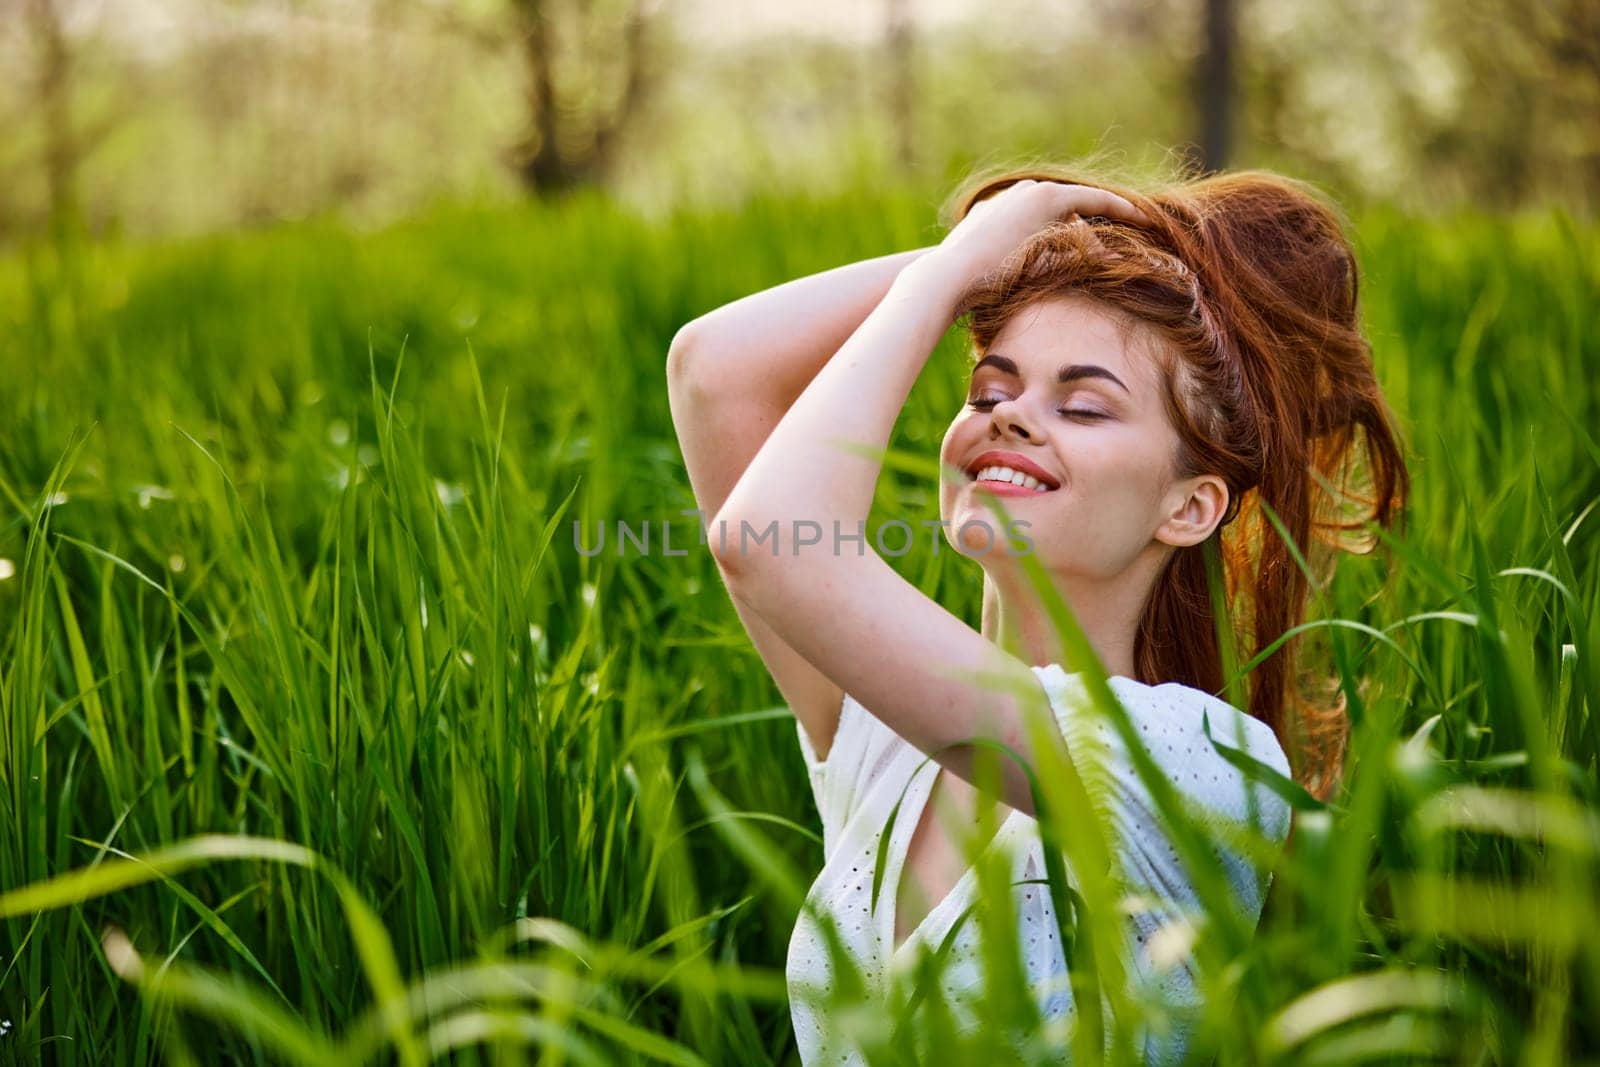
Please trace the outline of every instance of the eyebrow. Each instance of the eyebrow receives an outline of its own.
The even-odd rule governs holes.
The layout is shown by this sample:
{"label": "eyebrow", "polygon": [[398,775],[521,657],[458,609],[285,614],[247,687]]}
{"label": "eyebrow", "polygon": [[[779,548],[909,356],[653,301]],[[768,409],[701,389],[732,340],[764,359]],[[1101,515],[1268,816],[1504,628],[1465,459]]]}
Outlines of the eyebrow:
{"label": "eyebrow", "polygon": [[[1131,391],[1116,375],[1106,368],[1099,365],[1071,364],[1060,367],[1057,376],[1057,382],[1063,384],[1086,378],[1101,378],[1111,381],[1131,395]],[[972,367],[972,375],[985,366],[992,366],[1001,371],[1016,377],[1021,377],[1016,363],[1007,357],[995,354],[990,354],[985,356]]]}

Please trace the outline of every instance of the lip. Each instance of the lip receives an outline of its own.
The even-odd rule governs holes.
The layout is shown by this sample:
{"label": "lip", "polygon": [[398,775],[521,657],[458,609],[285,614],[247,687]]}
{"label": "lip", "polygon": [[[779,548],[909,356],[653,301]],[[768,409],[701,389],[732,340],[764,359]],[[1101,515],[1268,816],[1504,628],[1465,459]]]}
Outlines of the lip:
{"label": "lip", "polygon": [[[1044,484],[1049,492],[1061,487],[1059,480],[1027,457],[1014,451],[1000,450],[988,450],[976,457],[966,468],[967,476],[976,483],[976,473],[988,466],[1005,466],[1032,476]],[[1001,483],[981,483],[979,487],[1006,495]],[[1036,491],[1022,486],[1013,486],[1017,492],[1029,495],[1038,495]]]}
{"label": "lip", "polygon": [[1014,484],[989,481],[985,482],[975,482],[971,483],[974,491],[1007,497],[1037,497],[1046,494],[1049,490],[1043,492]]}

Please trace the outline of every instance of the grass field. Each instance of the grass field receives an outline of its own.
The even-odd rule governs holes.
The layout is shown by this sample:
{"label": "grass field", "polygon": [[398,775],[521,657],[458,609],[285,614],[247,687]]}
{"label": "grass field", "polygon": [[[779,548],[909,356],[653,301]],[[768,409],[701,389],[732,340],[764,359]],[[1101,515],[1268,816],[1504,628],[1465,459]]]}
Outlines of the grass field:
{"label": "grass field", "polygon": [[[674,330],[713,306],[798,275],[934,240],[935,190],[822,202],[763,200],[734,213],[645,223],[592,198],[526,211],[451,209],[365,235],[329,221],[179,244],[16,251],[0,265],[0,1062],[485,1062],[779,1062],[794,1056],[782,976],[785,946],[822,847],[794,731],[682,509],[694,506],[669,419],[662,369]],[[1346,679],[1355,724],[1345,787],[1329,807],[1305,806],[1254,942],[1236,946],[1202,925],[1199,952],[1222,966],[1202,1043],[1229,1063],[1416,1062],[1561,1064],[1600,1057],[1599,761],[1600,231],[1554,218],[1413,220],[1374,211],[1357,220],[1366,316],[1386,390],[1411,445],[1414,501],[1407,533],[1373,556],[1348,558],[1313,615]],[[961,396],[954,332],[913,394],[895,444],[929,457]],[[896,565],[944,603],[976,620],[978,571],[922,541]],[[684,556],[578,552],[572,530],[616,519],[671,525]],[[888,472],[877,499],[884,516],[936,517],[935,486],[912,473]],[[934,1022],[891,1045],[902,1054],[966,1055]]]}

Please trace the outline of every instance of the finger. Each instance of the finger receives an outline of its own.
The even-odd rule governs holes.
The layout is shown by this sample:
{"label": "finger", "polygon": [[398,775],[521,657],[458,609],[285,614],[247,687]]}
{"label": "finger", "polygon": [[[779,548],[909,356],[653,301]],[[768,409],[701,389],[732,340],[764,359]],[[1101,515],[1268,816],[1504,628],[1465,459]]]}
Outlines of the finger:
{"label": "finger", "polygon": [[1109,218],[1119,218],[1127,221],[1147,224],[1151,221],[1147,215],[1122,196],[1099,188],[1079,185],[1063,185],[1065,189],[1071,190],[1073,210],[1083,216],[1098,215]]}
{"label": "finger", "polygon": [[988,200],[995,199],[1009,193],[1013,196],[1021,195],[1019,191],[1041,183],[1031,179],[1019,179],[1008,184],[997,191],[988,195],[983,199]]}

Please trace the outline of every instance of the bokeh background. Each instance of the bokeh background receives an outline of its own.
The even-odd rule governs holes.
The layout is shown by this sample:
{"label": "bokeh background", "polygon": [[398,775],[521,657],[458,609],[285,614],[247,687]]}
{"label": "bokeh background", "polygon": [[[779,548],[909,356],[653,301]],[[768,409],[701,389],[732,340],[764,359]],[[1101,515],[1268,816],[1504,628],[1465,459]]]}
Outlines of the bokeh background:
{"label": "bokeh background", "polygon": [[[664,363],[678,329],[713,308],[805,274],[939,241],[938,206],[971,171],[1028,160],[1085,161],[1132,182],[1187,168],[1266,167],[1314,184],[1348,215],[1378,375],[1406,439],[1415,492],[1407,530],[1341,567],[1314,599],[1303,638],[1352,719],[1345,778],[1327,803],[1304,796],[1255,940],[1227,945],[1198,916],[1172,930],[1222,975],[1198,1047],[1228,1063],[1588,1063],[1600,1056],[1600,723],[1600,389],[1600,8],[1591,2],[1178,0],[573,3],[496,0],[0,0],[0,1063],[796,1062],[782,972],[788,938],[823,849],[794,729],[703,552],[581,552],[571,526],[674,521],[673,546],[695,545],[691,495],[668,412]],[[1011,1062],[1038,1028],[903,1031],[840,1008],[882,1062]],[[931,457],[962,394],[960,334],[951,332],[914,390],[893,441],[904,457]],[[893,566],[976,624],[977,571],[920,542]],[[935,519],[936,486],[909,463],[883,476],[874,518]],[[1086,919],[1107,944],[1118,918],[1107,908]],[[982,1017],[1012,1018],[1000,983]]]}
{"label": "bokeh background", "polygon": [[445,199],[512,200],[591,184],[652,215],[681,204],[736,204],[753,190],[834,188],[859,176],[952,178],[970,164],[1025,152],[1062,156],[1109,148],[1135,164],[1180,151],[1213,166],[1262,165],[1312,177],[1343,198],[1378,199],[1423,212],[1469,203],[1500,210],[1554,202],[1591,208],[1600,179],[1600,15],[1587,0],[1440,0],[1308,2],[1297,0],[1082,0],[1045,11],[1017,0],[822,0],[803,4],[678,0],[8,0],[0,8],[0,231],[15,239],[69,213],[95,233],[171,234],[235,228],[328,213],[368,226]]}

